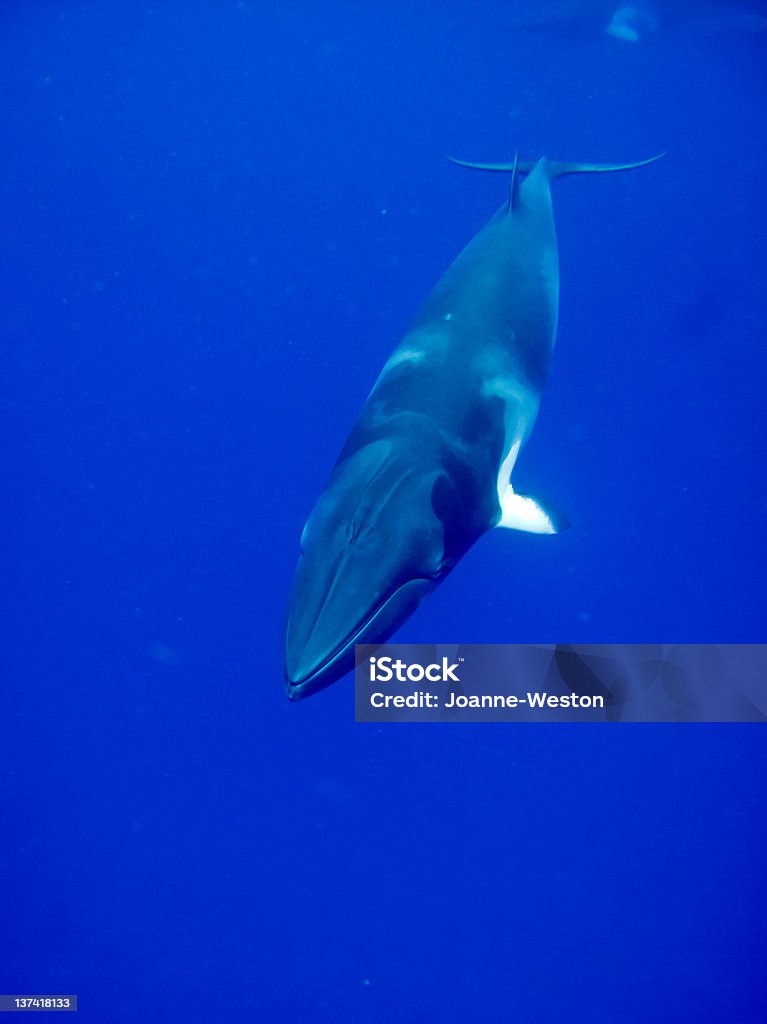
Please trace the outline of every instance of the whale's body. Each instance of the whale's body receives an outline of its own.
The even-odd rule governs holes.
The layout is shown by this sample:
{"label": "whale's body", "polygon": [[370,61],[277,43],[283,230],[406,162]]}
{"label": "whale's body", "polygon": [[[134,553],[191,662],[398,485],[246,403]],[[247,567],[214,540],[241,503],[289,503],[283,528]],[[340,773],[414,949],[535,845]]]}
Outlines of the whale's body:
{"label": "whale's body", "polygon": [[552,179],[570,172],[624,169],[624,165],[608,166],[552,163],[544,158],[532,165],[468,165],[512,172],[510,198],[464,249],[432,290],[382,371],[304,528],[286,629],[285,664],[288,695],[296,700],[332,683],[353,667],[354,643],[383,643],[485,532],[498,525],[542,533],[555,533],[565,525],[562,518],[533,498],[516,494],[510,480],[516,457],[533,427],[548,374],[557,328],[559,281],[557,246],[550,187]]}

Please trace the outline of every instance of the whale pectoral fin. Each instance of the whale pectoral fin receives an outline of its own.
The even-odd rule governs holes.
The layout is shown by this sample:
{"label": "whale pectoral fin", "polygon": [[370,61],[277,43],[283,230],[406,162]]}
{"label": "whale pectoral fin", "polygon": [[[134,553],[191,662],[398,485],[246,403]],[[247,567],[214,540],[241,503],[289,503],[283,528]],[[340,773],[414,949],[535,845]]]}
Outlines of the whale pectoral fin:
{"label": "whale pectoral fin", "polygon": [[530,496],[515,493],[510,484],[501,499],[501,516],[497,526],[538,534],[556,534],[568,528],[570,523],[561,513]]}

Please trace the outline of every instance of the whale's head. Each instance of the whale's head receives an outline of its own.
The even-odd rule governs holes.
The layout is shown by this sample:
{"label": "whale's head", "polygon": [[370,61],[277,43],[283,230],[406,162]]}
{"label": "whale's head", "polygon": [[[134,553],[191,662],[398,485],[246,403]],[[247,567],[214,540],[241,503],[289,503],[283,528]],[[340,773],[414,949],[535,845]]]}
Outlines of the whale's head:
{"label": "whale's head", "polygon": [[444,470],[420,459],[415,451],[404,452],[387,440],[374,441],[338,463],[301,536],[301,553],[290,601],[285,642],[285,671],[288,696],[295,701],[329,685],[353,668],[355,643],[381,644],[400,626],[451,568],[449,525],[445,527],[445,509],[450,506],[452,485]]}

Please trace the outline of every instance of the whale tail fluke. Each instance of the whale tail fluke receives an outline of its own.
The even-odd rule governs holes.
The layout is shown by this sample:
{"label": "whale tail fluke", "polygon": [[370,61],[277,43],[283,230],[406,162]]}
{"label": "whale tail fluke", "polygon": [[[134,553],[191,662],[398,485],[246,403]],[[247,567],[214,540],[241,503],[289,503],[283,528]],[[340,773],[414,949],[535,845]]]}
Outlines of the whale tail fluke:
{"label": "whale tail fluke", "polygon": [[[653,163],[662,158],[666,153],[661,153],[641,161],[622,164],[598,164],[579,162],[572,162],[545,160],[549,178],[553,180],[568,174],[587,173],[604,173],[628,170],[643,167]],[[459,166],[480,170],[511,173],[515,175],[520,174],[529,174],[540,161],[522,161],[518,160],[508,163],[482,163],[466,161],[449,156],[446,158]]]}
{"label": "whale tail fluke", "polygon": [[622,164],[596,164],[577,162],[549,161],[549,173],[552,180],[568,174],[587,173],[603,173],[623,171],[639,168],[649,165],[661,159],[666,153],[661,153],[640,161]]}

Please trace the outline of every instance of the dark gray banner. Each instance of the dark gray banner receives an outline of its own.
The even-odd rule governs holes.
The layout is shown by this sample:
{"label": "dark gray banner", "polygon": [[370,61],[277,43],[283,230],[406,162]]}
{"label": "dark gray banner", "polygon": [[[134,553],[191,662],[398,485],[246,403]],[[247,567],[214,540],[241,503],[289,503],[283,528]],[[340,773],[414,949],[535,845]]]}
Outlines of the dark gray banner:
{"label": "dark gray banner", "polygon": [[34,995],[22,994],[20,995],[0,995],[0,1011],[24,1012],[29,1011],[33,1012],[40,1011],[77,1011],[77,995],[40,994]]}
{"label": "dark gray banner", "polygon": [[389,644],[380,646],[356,646],[355,695],[357,722],[760,722],[767,721],[767,644],[709,645],[705,644],[501,645],[486,644],[440,645]]}

